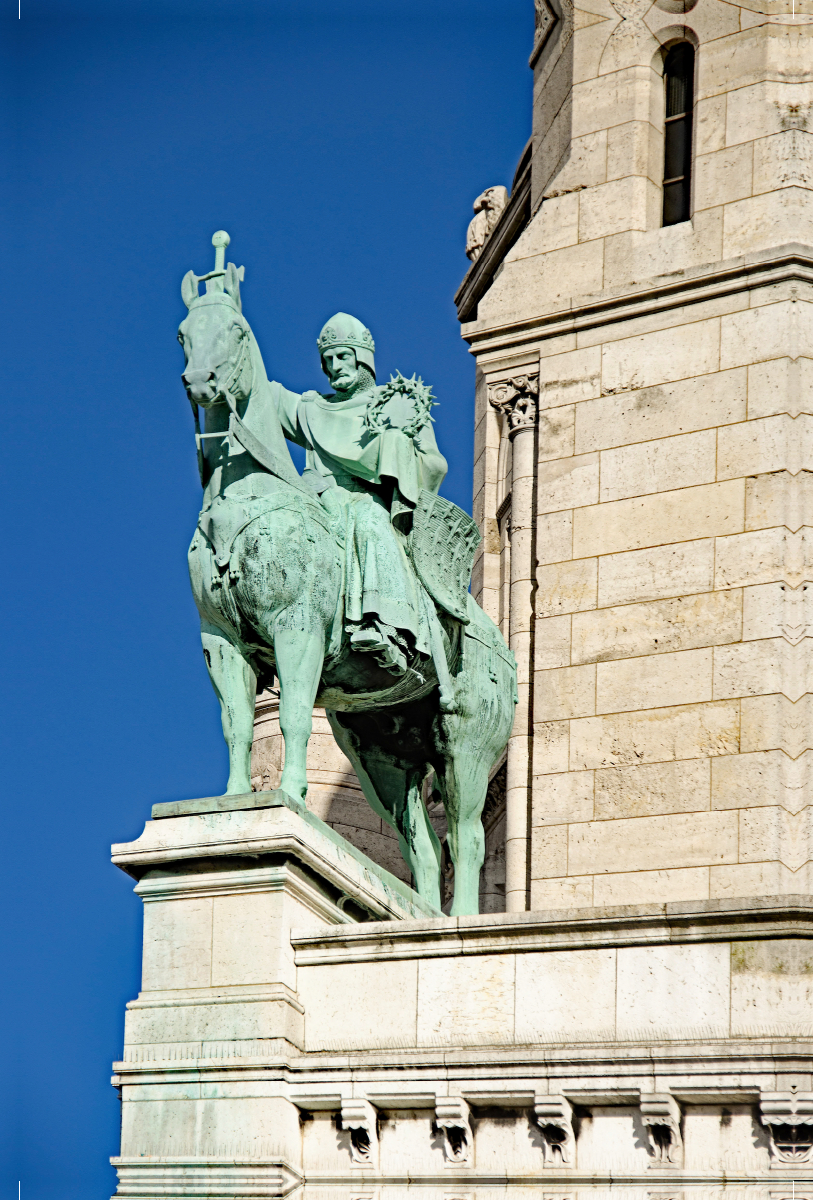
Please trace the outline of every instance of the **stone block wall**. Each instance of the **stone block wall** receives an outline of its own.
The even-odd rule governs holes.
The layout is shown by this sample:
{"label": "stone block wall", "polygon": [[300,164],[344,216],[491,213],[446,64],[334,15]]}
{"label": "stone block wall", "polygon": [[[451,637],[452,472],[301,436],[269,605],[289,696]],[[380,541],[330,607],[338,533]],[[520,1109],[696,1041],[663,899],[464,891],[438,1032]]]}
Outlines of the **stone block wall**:
{"label": "stone block wall", "polygon": [[[531,870],[533,907],[806,891],[809,859],[807,759],[784,746],[784,728],[798,728],[797,704],[810,690],[805,579],[813,566],[805,552],[803,504],[813,468],[812,418],[798,414],[787,381],[792,340],[812,351],[809,294],[794,299],[791,284],[744,291],[684,312],[679,327],[644,331],[647,319],[602,327],[600,345],[578,347],[540,359],[536,624],[533,718],[534,741]],[[766,728],[766,711],[778,714]]]}
{"label": "stone block wall", "polygon": [[[609,0],[580,0],[573,6],[567,4],[535,67],[532,206],[535,214],[478,307],[478,324],[501,325],[508,321],[529,322],[543,313],[569,307],[574,297],[648,283],[652,278],[775,249],[786,243],[813,244],[813,211],[808,201],[813,178],[813,128],[809,120],[813,83],[813,27],[799,0],[796,18],[715,0],[698,0],[677,17],[673,0],[645,0],[618,8]],[[691,221],[661,229],[664,125],[663,57],[666,49],[678,41],[690,41],[696,48]]]}

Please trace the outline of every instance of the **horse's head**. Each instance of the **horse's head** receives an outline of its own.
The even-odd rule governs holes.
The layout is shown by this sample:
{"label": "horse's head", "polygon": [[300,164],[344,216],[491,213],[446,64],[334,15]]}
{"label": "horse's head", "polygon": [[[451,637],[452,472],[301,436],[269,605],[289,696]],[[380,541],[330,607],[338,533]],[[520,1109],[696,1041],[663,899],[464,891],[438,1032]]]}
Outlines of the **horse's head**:
{"label": "horse's head", "polygon": [[[215,270],[198,278],[191,269],[182,281],[182,297],[190,312],[179,327],[178,338],[184,351],[186,366],[181,378],[191,403],[207,408],[223,401],[229,394],[235,401],[247,398],[252,387],[251,330],[241,311],[240,286],[245,268],[236,269],[233,263],[224,268],[225,248],[231,239],[222,231],[215,234],[212,241],[216,248]],[[201,297],[198,290],[200,281],[206,281],[206,293]]]}

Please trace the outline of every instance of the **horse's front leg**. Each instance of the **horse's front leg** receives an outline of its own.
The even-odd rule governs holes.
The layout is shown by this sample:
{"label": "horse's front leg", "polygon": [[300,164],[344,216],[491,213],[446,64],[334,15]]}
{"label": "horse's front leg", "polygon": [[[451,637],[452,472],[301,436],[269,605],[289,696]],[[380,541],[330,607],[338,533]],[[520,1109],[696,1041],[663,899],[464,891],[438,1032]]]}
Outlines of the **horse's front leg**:
{"label": "horse's front leg", "polygon": [[220,703],[223,734],[228,747],[230,768],[227,790],[226,795],[251,793],[250,764],[257,680],[254,671],[238,649],[218,627],[201,620],[201,640],[210,678]]}
{"label": "horse's front leg", "polygon": [[274,635],[274,651],[276,670],[280,685],[279,719],[285,747],[284,766],[280,782],[280,789],[296,799],[304,799],[307,791],[307,747],[312,729],[312,715],[324,659],[324,629],[308,630],[278,629]]}

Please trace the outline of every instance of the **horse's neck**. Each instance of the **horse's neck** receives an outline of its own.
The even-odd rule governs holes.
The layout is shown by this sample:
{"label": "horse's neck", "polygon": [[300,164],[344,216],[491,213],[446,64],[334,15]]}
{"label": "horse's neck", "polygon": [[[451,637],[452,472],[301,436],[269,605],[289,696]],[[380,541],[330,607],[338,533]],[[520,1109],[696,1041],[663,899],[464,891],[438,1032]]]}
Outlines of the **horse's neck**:
{"label": "horse's neck", "polygon": [[[251,388],[248,399],[237,405],[238,414],[243,422],[265,447],[294,467],[271,393],[271,387],[255,336],[250,332]],[[205,416],[205,432],[219,432],[228,426],[230,413],[226,403],[207,410]]]}
{"label": "horse's neck", "polygon": [[243,418],[244,422],[267,448],[293,466],[287,444],[271,392],[271,384],[268,379],[259,347],[252,332],[250,338],[250,346],[252,369],[252,388]]}

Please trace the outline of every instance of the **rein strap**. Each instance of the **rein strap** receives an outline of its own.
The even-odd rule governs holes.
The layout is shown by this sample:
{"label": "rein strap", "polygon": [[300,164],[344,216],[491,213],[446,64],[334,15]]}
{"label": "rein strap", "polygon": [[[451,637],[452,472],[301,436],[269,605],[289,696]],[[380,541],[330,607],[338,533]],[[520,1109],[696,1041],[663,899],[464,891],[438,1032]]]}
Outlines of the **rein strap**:
{"label": "rein strap", "polygon": [[233,408],[229,424],[229,433],[258,464],[286,483],[307,495],[315,496],[316,492],[314,488],[303,481],[294,468],[266,447],[244,424]]}

